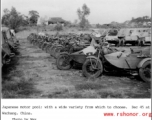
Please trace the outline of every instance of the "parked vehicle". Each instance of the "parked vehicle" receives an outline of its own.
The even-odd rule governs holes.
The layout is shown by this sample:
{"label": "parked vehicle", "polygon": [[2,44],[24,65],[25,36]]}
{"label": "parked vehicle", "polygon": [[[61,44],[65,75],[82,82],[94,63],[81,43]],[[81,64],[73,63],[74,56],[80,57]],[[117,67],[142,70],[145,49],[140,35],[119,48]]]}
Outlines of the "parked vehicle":
{"label": "parked vehicle", "polygon": [[125,44],[130,44],[134,46],[139,46],[140,44],[140,38],[141,34],[140,33],[140,29],[126,29],[124,33],[125,35],[125,36],[122,40],[122,46],[127,45]]}
{"label": "parked vehicle", "polygon": [[120,46],[120,40],[118,38],[118,32],[120,32],[116,29],[111,29],[111,31],[110,29],[105,37],[105,41],[111,44],[115,44],[116,46]]}
{"label": "parked vehicle", "polygon": [[[121,73],[122,72],[137,73],[138,73],[141,79],[147,82],[150,82],[151,80],[151,62],[150,51],[150,47],[145,48],[143,49],[139,48],[137,49],[133,49],[131,48],[129,52],[125,52],[125,50],[113,52],[113,48],[105,47],[101,47],[97,49],[96,57],[95,55],[91,55],[87,57],[83,65],[82,70],[84,75],[89,78],[90,77],[97,77],[105,72],[112,72],[116,71]],[[112,52],[107,52],[110,51]]]}
{"label": "parked vehicle", "polygon": [[139,45],[144,46],[148,44],[149,45],[151,45],[151,29],[142,29],[144,30],[140,30],[140,36]]}
{"label": "parked vehicle", "polygon": [[10,48],[13,53],[17,53],[18,43],[16,43],[14,37],[13,38],[10,32],[10,29],[6,27],[2,27],[2,31],[4,39],[8,44]]}
{"label": "parked vehicle", "polygon": [[8,43],[8,41],[5,35],[5,29],[2,29],[2,36],[1,40],[2,44],[2,49],[1,53],[2,57],[2,66],[6,64],[9,64],[11,62],[11,58],[15,56],[15,53],[14,55],[13,50],[12,52]]}

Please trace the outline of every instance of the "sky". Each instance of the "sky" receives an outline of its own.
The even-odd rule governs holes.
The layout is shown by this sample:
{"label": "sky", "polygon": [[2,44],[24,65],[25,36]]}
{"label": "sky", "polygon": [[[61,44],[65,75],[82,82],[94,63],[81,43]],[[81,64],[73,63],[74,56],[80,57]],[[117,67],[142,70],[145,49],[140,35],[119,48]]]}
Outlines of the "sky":
{"label": "sky", "polygon": [[78,8],[82,8],[83,4],[85,3],[90,9],[90,14],[87,18],[91,24],[95,24],[99,23],[100,24],[104,24],[109,23],[113,21],[119,22],[123,22],[127,20],[131,20],[133,16],[135,18],[145,16],[151,16],[151,0],[1,0],[1,14],[4,8],[6,8],[10,10],[12,6],[16,8],[16,10],[23,14],[28,16],[28,12],[31,10],[35,10],[39,12],[40,17],[48,17],[46,18],[55,17],[61,17],[65,20],[73,22],[77,19],[78,19],[77,10]]}

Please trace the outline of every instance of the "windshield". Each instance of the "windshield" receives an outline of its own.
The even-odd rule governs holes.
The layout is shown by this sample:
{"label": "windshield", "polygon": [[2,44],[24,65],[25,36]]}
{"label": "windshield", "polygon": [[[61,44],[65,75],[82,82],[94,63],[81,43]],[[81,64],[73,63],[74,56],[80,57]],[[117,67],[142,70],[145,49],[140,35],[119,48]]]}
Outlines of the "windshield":
{"label": "windshield", "polygon": [[116,30],[110,30],[109,32],[109,36],[116,36],[118,33],[118,31]]}

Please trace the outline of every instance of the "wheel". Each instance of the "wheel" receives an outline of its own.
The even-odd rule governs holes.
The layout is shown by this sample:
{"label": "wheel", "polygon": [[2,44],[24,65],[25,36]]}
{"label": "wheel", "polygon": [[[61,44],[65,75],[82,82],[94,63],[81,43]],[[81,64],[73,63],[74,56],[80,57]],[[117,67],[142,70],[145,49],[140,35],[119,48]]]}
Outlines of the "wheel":
{"label": "wheel", "polygon": [[51,55],[54,57],[55,51],[57,48],[55,45],[52,49]]}
{"label": "wheel", "polygon": [[46,45],[44,42],[41,46],[41,48],[43,51]]}
{"label": "wheel", "polygon": [[145,41],[144,38],[141,42],[141,46],[144,46],[145,45]]}
{"label": "wheel", "polygon": [[36,40],[34,43],[35,46],[37,46],[37,43],[40,41]]}
{"label": "wheel", "polygon": [[53,51],[53,50],[55,46],[51,46],[48,50],[48,54],[49,52],[51,56]]}
{"label": "wheel", "polygon": [[104,36],[103,41],[103,43],[106,42],[106,38]]}
{"label": "wheel", "polygon": [[141,46],[141,39],[139,39],[138,42],[138,46]]}
{"label": "wheel", "polygon": [[52,45],[51,46],[50,44],[46,46],[45,49],[46,53],[49,53],[49,49]]}
{"label": "wheel", "polygon": [[31,40],[31,44],[35,45],[34,44],[35,40]]}
{"label": "wheel", "polygon": [[117,45],[117,47],[120,47],[121,45],[121,39],[119,39]]}
{"label": "wheel", "polygon": [[33,40],[32,44],[35,46],[36,40]]}
{"label": "wheel", "polygon": [[53,52],[53,55],[56,59],[56,54],[60,51],[61,47],[56,47]]}
{"label": "wheel", "polygon": [[61,48],[58,52],[57,54],[56,52],[56,58],[58,58],[62,52],[66,52],[62,49]]}
{"label": "wheel", "polygon": [[90,58],[86,59],[86,60],[83,65],[82,67],[82,71],[84,75],[88,78],[96,78],[102,74],[103,72],[103,66],[101,62],[102,61],[97,61],[97,59],[93,58]]}
{"label": "wheel", "polygon": [[147,82],[150,82],[151,80],[151,63],[150,62],[152,61],[146,61],[139,70],[139,75],[141,79]]}
{"label": "wheel", "polygon": [[41,48],[43,44],[43,42],[39,42],[38,46],[41,50]]}
{"label": "wheel", "polygon": [[57,58],[58,57],[58,53],[59,55],[62,48],[60,47],[56,49],[55,52],[54,57]]}
{"label": "wheel", "polygon": [[71,65],[69,59],[69,55],[67,54],[62,54],[60,55],[59,55],[56,61],[57,68],[61,70],[67,70],[71,68]]}
{"label": "wheel", "polygon": [[47,45],[47,43],[44,43],[42,47],[42,50],[44,50],[44,52]]}
{"label": "wheel", "polygon": [[121,46],[125,46],[125,39],[122,39],[121,42]]}
{"label": "wheel", "polygon": [[43,47],[45,43],[43,41],[40,46],[41,50],[42,48]]}
{"label": "wheel", "polygon": [[36,46],[38,45],[39,41],[37,41],[33,44]]}

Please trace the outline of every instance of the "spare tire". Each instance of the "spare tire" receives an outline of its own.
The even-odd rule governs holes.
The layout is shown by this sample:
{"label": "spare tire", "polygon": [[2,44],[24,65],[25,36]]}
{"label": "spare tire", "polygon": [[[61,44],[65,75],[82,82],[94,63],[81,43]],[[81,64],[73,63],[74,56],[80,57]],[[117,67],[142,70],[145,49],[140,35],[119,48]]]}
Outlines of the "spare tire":
{"label": "spare tire", "polygon": [[139,74],[140,78],[146,82],[151,82],[151,63],[150,62],[152,61],[149,60],[144,63],[143,64],[141,68],[139,70]]}

